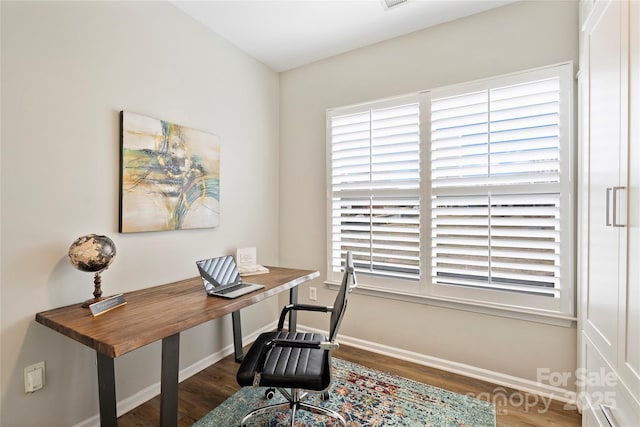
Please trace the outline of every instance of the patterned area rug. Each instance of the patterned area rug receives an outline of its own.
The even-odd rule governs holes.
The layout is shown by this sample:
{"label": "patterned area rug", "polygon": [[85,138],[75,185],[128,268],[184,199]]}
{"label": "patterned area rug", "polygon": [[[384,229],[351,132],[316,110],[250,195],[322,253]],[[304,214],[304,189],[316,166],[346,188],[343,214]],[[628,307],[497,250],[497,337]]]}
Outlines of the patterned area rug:
{"label": "patterned area rug", "polygon": [[[495,408],[493,404],[467,396],[451,392],[404,378],[374,370],[346,361],[333,358],[334,376],[329,401],[321,401],[319,394],[310,395],[307,399],[313,404],[335,410],[343,415],[349,427],[364,426],[409,426],[414,427],[437,426],[455,426],[494,427],[496,423]],[[273,399],[267,400],[264,396],[264,388],[244,387],[196,423],[192,427],[225,427],[238,426],[241,419],[253,408],[285,401],[278,391]],[[296,426],[303,427],[332,427],[340,425],[328,417],[311,413],[305,410],[298,412]],[[290,426],[289,412],[273,411],[251,421],[251,426],[267,427]]]}

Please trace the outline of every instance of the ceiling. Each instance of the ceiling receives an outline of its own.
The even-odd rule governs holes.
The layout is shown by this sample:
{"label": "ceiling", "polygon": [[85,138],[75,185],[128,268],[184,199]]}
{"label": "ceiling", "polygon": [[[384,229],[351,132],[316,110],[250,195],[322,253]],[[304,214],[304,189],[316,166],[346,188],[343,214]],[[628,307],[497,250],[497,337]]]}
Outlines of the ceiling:
{"label": "ceiling", "polygon": [[284,71],[322,59],[432,26],[502,6],[518,0],[411,0],[389,9],[384,8],[382,0],[246,0],[216,1],[169,0],[178,8],[207,26],[239,48],[276,71]]}

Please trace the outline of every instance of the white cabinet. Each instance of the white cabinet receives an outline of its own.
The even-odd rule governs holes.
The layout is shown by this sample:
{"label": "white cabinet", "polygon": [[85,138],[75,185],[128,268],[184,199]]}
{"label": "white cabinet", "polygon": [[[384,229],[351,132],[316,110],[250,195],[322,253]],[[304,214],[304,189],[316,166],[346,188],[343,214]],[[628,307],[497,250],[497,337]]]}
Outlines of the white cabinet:
{"label": "white cabinet", "polygon": [[637,400],[640,400],[640,2],[635,0],[630,3],[629,18],[629,96],[628,137],[631,142],[629,146],[629,207],[627,257],[628,272],[624,290],[620,296],[619,305],[624,307],[619,316],[619,323],[621,327],[620,339],[620,347],[617,371],[621,379],[629,388]]}
{"label": "white cabinet", "polygon": [[620,218],[620,199],[624,194],[626,186],[627,142],[621,130],[622,86],[621,36],[625,29],[621,28],[621,2],[615,1],[608,4],[597,24],[587,30],[585,37],[588,44],[587,69],[589,93],[588,120],[589,155],[588,161],[589,177],[588,202],[589,246],[587,268],[588,295],[582,325],[608,359],[614,356],[617,346],[617,328],[618,284],[621,278],[619,264],[624,258],[619,256],[625,235],[622,225],[627,218]]}
{"label": "white cabinet", "polygon": [[580,339],[578,380],[582,382],[580,392],[584,426],[640,426],[640,143],[640,1],[598,0],[581,3],[582,21],[579,82],[581,175],[580,180],[580,308],[579,317]]}

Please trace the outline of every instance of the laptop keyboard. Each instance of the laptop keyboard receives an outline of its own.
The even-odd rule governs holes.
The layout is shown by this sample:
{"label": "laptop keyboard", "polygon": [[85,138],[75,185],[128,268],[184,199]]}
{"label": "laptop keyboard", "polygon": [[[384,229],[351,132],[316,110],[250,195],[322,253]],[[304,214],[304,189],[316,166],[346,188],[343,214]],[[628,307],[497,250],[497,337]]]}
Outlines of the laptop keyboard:
{"label": "laptop keyboard", "polygon": [[222,290],[219,290],[215,291],[215,293],[220,294],[227,294],[227,293],[235,291],[243,287],[243,284],[237,284],[239,285],[232,286]]}

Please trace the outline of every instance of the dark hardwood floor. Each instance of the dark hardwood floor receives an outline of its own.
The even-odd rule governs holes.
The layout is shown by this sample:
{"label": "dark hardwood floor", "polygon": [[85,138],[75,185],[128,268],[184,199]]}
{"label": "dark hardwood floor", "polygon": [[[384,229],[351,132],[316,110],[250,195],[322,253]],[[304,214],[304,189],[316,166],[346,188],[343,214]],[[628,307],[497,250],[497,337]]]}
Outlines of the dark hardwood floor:
{"label": "dark hardwood floor", "polygon": [[[537,396],[498,386],[490,383],[400,360],[352,347],[342,345],[334,356],[376,369],[398,375],[455,392],[465,394],[469,393],[483,400],[493,401],[496,405],[497,419],[497,426],[581,426],[581,417],[575,409],[565,409],[565,404],[557,401],[550,402]],[[235,377],[238,366],[231,355],[182,382],[179,386],[179,427],[187,427],[216,407],[239,389]],[[154,427],[159,425],[159,398],[156,397],[118,418],[118,427]]]}

